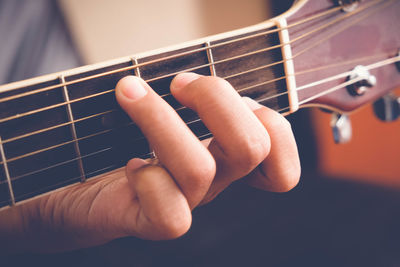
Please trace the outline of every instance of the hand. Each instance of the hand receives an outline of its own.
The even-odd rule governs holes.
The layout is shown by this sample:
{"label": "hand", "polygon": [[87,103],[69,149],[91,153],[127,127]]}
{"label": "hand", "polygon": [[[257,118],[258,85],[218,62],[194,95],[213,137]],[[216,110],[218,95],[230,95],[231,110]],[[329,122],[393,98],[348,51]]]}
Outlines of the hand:
{"label": "hand", "polygon": [[156,240],[176,238],[185,233],[191,225],[191,210],[200,204],[209,202],[234,181],[242,178],[251,185],[266,190],[281,192],[290,190],[297,184],[300,174],[300,165],[296,146],[290,125],[283,116],[247,98],[241,98],[229,83],[219,78],[201,76],[191,73],[177,75],[171,84],[171,92],[178,101],[197,112],[204,123],[213,134],[214,138],[200,142],[171,107],[165,102],[141,79],[131,76],[123,78],[118,84],[116,90],[117,99],[120,105],[140,128],[149,141],[157,156],[157,160],[131,159],[124,171],[118,170],[101,178],[96,179],[61,190],[0,213],[0,234],[3,250],[9,248],[42,251],[56,251],[97,245],[119,237],[130,236]]}

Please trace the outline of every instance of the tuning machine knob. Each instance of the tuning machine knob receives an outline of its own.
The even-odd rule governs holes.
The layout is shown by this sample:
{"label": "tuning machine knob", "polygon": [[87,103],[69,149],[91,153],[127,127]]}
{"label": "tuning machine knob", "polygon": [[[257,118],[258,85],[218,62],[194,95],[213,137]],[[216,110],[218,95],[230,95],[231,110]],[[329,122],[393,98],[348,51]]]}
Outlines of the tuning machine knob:
{"label": "tuning machine knob", "polygon": [[377,81],[375,76],[371,74],[370,73],[368,69],[364,66],[360,65],[357,65],[353,70],[351,74],[348,79],[350,80],[357,79],[361,79],[361,80],[347,87],[350,94],[359,96],[362,95],[367,92],[368,89],[376,85]]}
{"label": "tuning machine knob", "polygon": [[342,114],[334,112],[332,115],[331,119],[330,124],[332,130],[333,136],[335,143],[340,144],[348,143],[351,139],[352,135],[352,128],[350,119],[347,114]]}
{"label": "tuning machine knob", "polygon": [[386,122],[390,122],[396,120],[400,115],[400,97],[397,96],[393,94],[389,94],[384,96],[375,102],[373,106],[374,108],[375,115],[381,120]]}
{"label": "tuning machine knob", "polygon": [[338,0],[338,3],[341,7],[342,5],[342,10],[345,12],[351,12],[355,10],[358,6],[360,0]]}

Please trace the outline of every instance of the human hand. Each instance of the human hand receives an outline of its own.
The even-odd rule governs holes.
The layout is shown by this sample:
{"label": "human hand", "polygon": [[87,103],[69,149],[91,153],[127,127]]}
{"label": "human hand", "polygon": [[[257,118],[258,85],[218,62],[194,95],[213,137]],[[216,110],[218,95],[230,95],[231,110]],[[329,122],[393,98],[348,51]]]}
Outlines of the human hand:
{"label": "human hand", "polygon": [[157,160],[132,159],[127,165],[125,171],[118,170],[106,176],[64,189],[31,201],[0,213],[0,236],[9,247],[40,251],[56,251],[97,245],[119,237],[130,236],[156,240],[176,238],[185,233],[191,225],[191,210],[200,204],[209,202],[234,181],[242,178],[251,185],[265,190],[282,192],[290,190],[297,184],[300,174],[300,166],[296,146],[290,125],[281,115],[246,98],[241,98],[227,82],[219,78],[201,76],[191,73],[178,75],[171,84],[171,92],[178,101],[197,112],[202,120],[215,136],[211,139],[200,142],[171,107],[154,92],[148,85],[138,78],[129,76],[122,79],[118,84],[116,90],[117,99],[120,105],[140,128],[149,141],[157,156]]}

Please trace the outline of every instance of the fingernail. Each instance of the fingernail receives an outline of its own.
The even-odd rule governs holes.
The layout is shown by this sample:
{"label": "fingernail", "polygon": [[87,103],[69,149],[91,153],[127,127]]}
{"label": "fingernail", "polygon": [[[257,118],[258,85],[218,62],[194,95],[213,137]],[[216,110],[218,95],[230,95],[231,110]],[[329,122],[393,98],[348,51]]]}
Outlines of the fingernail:
{"label": "fingernail", "polygon": [[243,101],[248,105],[251,110],[256,110],[262,107],[264,107],[256,101],[248,97],[242,97]]}
{"label": "fingernail", "polygon": [[185,87],[187,85],[200,77],[200,75],[195,73],[190,72],[188,73],[182,73],[177,75],[172,81],[170,86],[171,88],[171,90],[178,89]]}
{"label": "fingernail", "polygon": [[132,76],[128,76],[124,78],[117,84],[117,87],[121,87],[122,92],[125,97],[131,100],[137,100],[143,97],[147,94],[147,91],[142,82],[139,78]]}

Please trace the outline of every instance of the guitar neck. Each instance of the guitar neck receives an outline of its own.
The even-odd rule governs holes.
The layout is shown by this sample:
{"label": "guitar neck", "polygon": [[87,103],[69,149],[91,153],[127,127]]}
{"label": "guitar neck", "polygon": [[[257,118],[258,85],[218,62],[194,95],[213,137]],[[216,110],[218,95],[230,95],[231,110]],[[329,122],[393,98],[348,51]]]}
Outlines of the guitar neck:
{"label": "guitar neck", "polygon": [[170,93],[169,84],[177,73],[191,71],[199,74],[217,76],[227,79],[241,95],[250,97],[279,112],[288,112],[290,108],[287,94],[280,33],[275,23],[268,22],[250,28],[197,41],[154,52],[129,57],[106,63],[63,72],[0,87],[0,150],[1,154],[0,171],[0,206],[9,205],[64,186],[89,179],[122,166],[132,157],[140,157],[145,158],[151,155],[147,141],[139,129],[124,113],[117,104],[114,93],[115,86],[119,79],[127,75],[134,75],[143,78],[166,101],[172,106],[195,134],[201,139],[212,136],[195,113],[177,102]]}
{"label": "guitar neck", "polygon": [[[189,71],[204,75],[220,76],[230,82],[240,95],[249,97],[270,108],[284,114],[296,111],[299,106],[315,105],[348,112],[376,99],[388,92],[400,82],[400,74],[395,64],[399,62],[398,48],[400,44],[399,23],[399,0],[372,0],[360,2],[355,10],[347,13],[341,11],[343,7],[333,5],[331,1],[300,0],[285,14],[261,24],[240,30],[214,36],[169,48],[49,75],[21,82],[0,86],[0,207],[10,205],[71,184],[78,183],[123,166],[133,157],[150,157],[151,153],[148,142],[139,129],[118,106],[114,93],[115,84],[125,75],[135,75],[144,79],[167,102],[171,105],[194,133],[201,139],[212,136],[195,112],[177,102],[170,93],[169,84],[176,74]],[[362,94],[354,93],[354,87],[363,77],[348,78],[356,65],[364,65],[363,69],[376,76],[379,85]]]}

